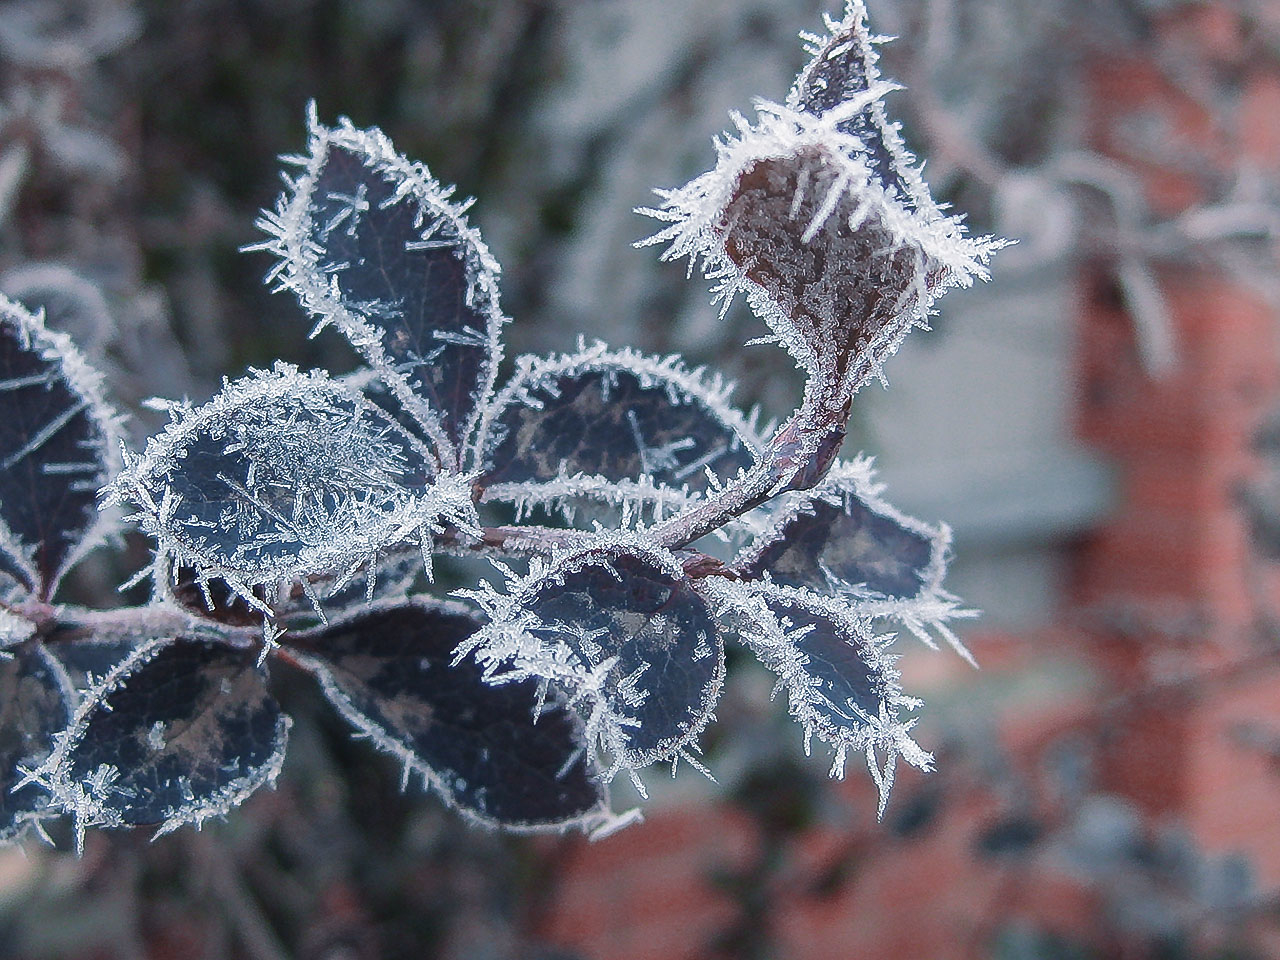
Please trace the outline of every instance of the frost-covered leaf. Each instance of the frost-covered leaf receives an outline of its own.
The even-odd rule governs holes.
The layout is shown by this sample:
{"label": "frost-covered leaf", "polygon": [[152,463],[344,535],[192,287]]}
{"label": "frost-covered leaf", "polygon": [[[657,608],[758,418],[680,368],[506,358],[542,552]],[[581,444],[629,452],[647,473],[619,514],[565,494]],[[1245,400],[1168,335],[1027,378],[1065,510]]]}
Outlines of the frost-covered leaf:
{"label": "frost-covered leaf", "polygon": [[60,641],[48,647],[49,651],[58,661],[66,672],[74,689],[82,692],[96,687],[105,676],[136,651],[140,644],[129,640],[94,636],[74,641]]}
{"label": "frost-covered leaf", "polygon": [[490,825],[519,829],[560,828],[577,824],[589,829],[608,819],[608,797],[587,749],[580,720],[570,710],[546,708],[534,719],[537,683],[528,680],[495,686],[485,683],[479,666],[470,660],[451,665],[454,649],[481,625],[465,608],[421,601],[362,612],[320,631],[293,637],[291,649],[306,652],[298,658],[316,674],[327,696],[356,728],[404,764],[406,776],[414,771],[468,818]]}
{"label": "frost-covered leaf", "polygon": [[482,421],[484,499],[513,502],[519,506],[559,504],[569,509],[584,500],[650,505],[658,517],[684,507],[692,494],[704,491],[710,482],[724,482],[754,463],[762,443],[754,417],[746,418],[727,402],[731,387],[699,370],[687,371],[676,358],[651,358],[629,350],[611,351],[599,342],[574,354],[543,359],[523,358],[516,376],[502,389]]}
{"label": "frost-covered leaf", "polygon": [[429,450],[367,399],[317,370],[306,374],[280,363],[275,368],[229,384],[211,402],[199,408],[173,407],[173,423],[149,442],[144,456],[131,457],[111,489],[113,498],[135,503],[141,510],[134,518],[159,541],[157,570],[161,578],[184,565],[197,569],[198,579],[222,578],[251,604],[265,608],[251,588],[325,571],[355,571],[388,547],[405,541],[427,543],[443,521],[471,529],[474,515],[469,483],[455,474],[434,475]]}
{"label": "frost-covered leaf", "polygon": [[65,335],[47,330],[41,317],[0,295],[0,467],[0,568],[43,598],[51,596],[65,571],[101,538],[104,524],[96,507],[96,493],[118,464],[116,418],[103,402],[99,379]]}
{"label": "frost-covered leaf", "polygon": [[265,677],[254,650],[184,638],[154,640],[140,647],[87,692],[51,756],[30,776],[51,793],[51,805],[73,816],[81,837],[85,828],[162,825],[162,832],[227,813],[265,783],[274,782],[283,761],[289,721],[264,686]]}
{"label": "frost-covered leaf", "polygon": [[861,459],[837,464],[815,489],[792,498],[781,507],[771,526],[740,554],[733,566],[750,581],[764,577],[781,586],[809,588],[820,593],[838,593],[852,601],[860,617],[892,617],[932,645],[925,627],[934,627],[966,660],[972,658],[945,624],[948,619],[969,615],[943,587],[952,534],[945,525],[933,526],[900,513],[880,497],[882,486],[874,481],[869,461]]}
{"label": "frost-covered leaf", "polygon": [[535,562],[528,576],[514,580],[504,595],[492,590],[465,593],[479,601],[492,621],[460,647],[462,652],[473,652],[488,674],[505,679],[533,679],[562,691],[585,718],[588,736],[614,757],[612,770],[633,769],[684,755],[711,717],[724,673],[723,645],[713,612],[674,558],[624,534],[593,549],[568,554],[547,565]]}
{"label": "frost-covered leaf", "polygon": [[850,0],[844,20],[829,22],[832,37],[812,39],[813,62],[802,72],[786,106],[761,102],[755,125],[735,116],[740,134],[717,143],[717,167],[681,188],[661,192],[662,208],[644,211],[672,224],[646,242],[670,242],[663,258],[698,257],[726,305],[737,291],[746,291],[750,305],[810,377],[806,398],[810,405],[838,411],[896,348],[912,326],[924,326],[934,299],[946,290],[986,276],[985,266],[999,241],[965,238],[960,219],[945,216],[933,201],[893,127],[885,121],[881,98],[896,87],[879,79],[861,0]]}
{"label": "frost-covered leaf", "polygon": [[456,469],[481,403],[489,398],[500,353],[499,334],[503,319],[498,303],[498,265],[464,215],[469,204],[451,200],[452,189],[441,186],[424,166],[397,154],[390,140],[377,129],[358,130],[344,117],[335,129],[320,125],[311,106],[309,155],[296,159],[305,169],[259,224],[272,238],[261,246],[281,258],[271,277],[295,292],[304,308],[317,318],[317,329],[330,324],[338,328],[386,381],[405,408],[438,445],[444,462]]}
{"label": "frost-covered leaf", "polygon": [[875,637],[868,621],[857,614],[844,599],[765,583],[737,583],[719,578],[709,578],[703,588],[715,601],[720,612],[735,621],[741,640],[754,651],[763,664],[777,675],[779,692],[785,689],[791,714],[804,730],[806,751],[812,736],[829,745],[835,752],[830,775],[843,778],[848,753],[862,754],[881,793],[880,810],[883,814],[898,755],[921,769],[931,769],[932,758],[907,735],[914,721],[901,721],[900,712],[920,705],[902,694],[898,675],[886,648],[892,637]]}
{"label": "frost-covered leaf", "polygon": [[0,654],[0,844],[15,839],[28,824],[51,815],[47,809],[47,795],[32,783],[13,789],[23,779],[20,770],[37,766],[49,753],[54,735],[66,726],[70,718],[74,694],[65,672],[39,643],[30,643]]}
{"label": "frost-covered leaf", "polygon": [[[851,9],[840,22],[829,18],[827,35],[806,35],[806,50],[812,58],[798,76],[787,101],[787,107],[800,112],[820,117],[846,104],[859,103],[880,81],[877,52],[874,45],[880,38],[871,37],[862,12]],[[864,144],[863,155],[877,180],[911,209],[925,188],[920,182],[914,159],[901,140],[898,125],[888,121],[882,100],[876,98],[860,109],[840,112],[835,126],[840,132],[854,136]]]}

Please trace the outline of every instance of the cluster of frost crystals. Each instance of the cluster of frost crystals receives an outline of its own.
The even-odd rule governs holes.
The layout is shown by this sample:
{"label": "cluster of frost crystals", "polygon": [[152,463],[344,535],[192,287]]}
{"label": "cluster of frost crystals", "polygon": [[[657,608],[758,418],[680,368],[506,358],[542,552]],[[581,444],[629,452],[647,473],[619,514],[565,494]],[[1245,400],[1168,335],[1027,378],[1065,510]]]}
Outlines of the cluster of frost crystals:
{"label": "cluster of frost crystals", "polygon": [[406,159],[379,129],[357,129],[344,117],[335,128],[320,124],[314,102],[309,106],[309,153],[283,159],[303,169],[297,178],[285,176],[287,188],[276,207],[258,222],[270,238],[252,249],[268,250],[279,258],[267,281],[292,292],[315,321],[312,336],[332,325],[349,340],[433,446],[443,467],[458,469],[475,462],[475,429],[492,394],[502,353],[500,331],[506,320],[498,303],[498,264],[465,216],[471,201],[454,202],[451,188],[440,184],[423,165]]}
{"label": "cluster of frost crystals", "polygon": [[745,292],[751,307],[809,376],[808,402],[839,409],[869,377],[878,376],[882,364],[913,326],[925,326],[934,300],[947,289],[987,278],[986,264],[1001,241],[966,237],[960,219],[945,215],[933,200],[896,128],[886,117],[882,99],[897,86],[880,78],[863,0],[849,0],[843,20],[828,19],[829,35],[807,37],[812,60],[799,76],[785,104],[758,101],[755,124],[735,114],[736,134],[717,142],[716,167],[680,188],[660,191],[661,207],[641,211],[672,224],[644,242],[670,244],[663,257],[700,259],[725,310],[737,292]]}
{"label": "cluster of frost crystals", "polygon": [[304,372],[282,363],[225,385],[223,390],[205,406],[170,405],[171,423],[139,456],[127,455],[126,466],[110,487],[111,499],[134,503],[141,509],[133,518],[158,541],[156,570],[165,573],[180,566],[194,567],[202,584],[217,576],[252,604],[263,605],[251,588],[328,572],[346,578],[375,561],[380,552],[409,541],[430,553],[431,537],[447,523],[476,528],[469,484],[457,474],[437,474],[430,449],[371,401],[320,371]]}
{"label": "cluster of frost crystals", "polygon": [[6,414],[0,426],[0,571],[16,579],[25,590],[44,598],[50,597],[69,568],[104,540],[113,524],[96,510],[95,492],[120,465],[116,447],[122,421],[104,400],[101,375],[90,366],[66,334],[47,328],[42,310],[36,313],[0,294],[0,397]]}
{"label": "cluster of frost crystals", "polygon": [[[933,203],[881,102],[885,93],[861,1],[850,0],[844,19],[829,22],[785,105],[761,104],[759,120],[719,146],[716,169],[665,197],[667,255],[701,257],[724,299],[740,289],[810,378],[798,412],[777,430],[737,411],[721,378],[678,361],[580,341],[570,354],[518,358],[505,385],[498,384],[502,324],[495,262],[452,194],[375,129],[322,125],[311,107],[308,146],[275,209],[263,217],[271,280],[292,293],[321,329],[342,335],[365,363],[346,379],[281,363],[228,383],[206,404],[167,403],[172,422],[139,453],[128,452],[104,499],[134,506],[134,520],[156,540],[153,601],[144,609],[80,620],[104,644],[123,643],[121,660],[91,678],[74,714],[36,623],[0,607],[0,696],[36,705],[0,734],[0,798],[0,840],[51,811],[71,815],[78,827],[158,825],[162,831],[224,813],[279,773],[290,721],[268,691],[270,654],[284,650],[355,729],[471,822],[514,830],[583,829],[600,836],[630,821],[611,812],[609,782],[624,770],[643,797],[639,771],[656,763],[703,765],[698,744],[725,684],[725,643],[738,641],[772,671],[805,740],[830,748],[832,776],[843,776],[849,757],[863,757],[885,804],[898,759],[927,770],[933,759],[910,736],[919,702],[903,692],[887,630],[904,627],[932,646],[938,636],[969,657],[947,624],[969,613],[943,587],[950,531],[906,516],[885,501],[866,459],[838,460],[852,396],[945,290],[980,278],[997,241],[971,239]],[[75,354],[6,302],[0,386],[21,413],[0,426],[0,570],[43,602],[81,546],[93,494],[75,483],[110,431]],[[435,551],[491,557],[497,580],[454,592],[462,605],[410,591]],[[57,535],[30,520],[50,488],[57,494]]]}
{"label": "cluster of frost crystals", "polygon": [[770,428],[760,427],[758,409],[746,416],[730,403],[733,385],[702,368],[688,369],[677,356],[653,357],[628,349],[615,350],[598,341],[590,346],[580,339],[576,352],[546,357],[520,357],[516,372],[487,408],[478,443],[484,465],[482,502],[513,503],[519,521],[538,508],[569,521],[601,517],[590,505],[603,504],[657,521],[685,509],[710,490],[718,489],[758,460]]}

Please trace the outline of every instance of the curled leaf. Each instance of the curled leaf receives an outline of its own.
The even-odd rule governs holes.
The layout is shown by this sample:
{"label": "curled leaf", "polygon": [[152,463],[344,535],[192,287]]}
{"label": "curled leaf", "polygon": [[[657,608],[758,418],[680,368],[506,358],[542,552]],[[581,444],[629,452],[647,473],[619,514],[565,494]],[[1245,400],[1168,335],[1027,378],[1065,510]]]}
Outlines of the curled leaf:
{"label": "curled leaf", "polygon": [[986,277],[986,264],[1000,241],[966,238],[959,218],[945,216],[933,200],[891,124],[885,120],[881,98],[896,87],[879,79],[861,0],[850,0],[844,20],[830,22],[831,38],[812,38],[813,61],[801,74],[786,106],[762,102],[755,125],[738,116],[739,135],[717,143],[717,166],[680,189],[660,192],[662,208],[642,211],[672,224],[645,242],[669,242],[664,258],[699,257],[725,305],[739,290],[746,293],[751,307],[809,376],[806,399],[811,407],[839,412],[914,326],[924,326],[934,300],[948,289]]}
{"label": "curled leaf", "polygon": [[103,401],[99,375],[91,369],[66,336],[46,329],[42,317],[27,311],[22,305],[0,296],[0,401],[5,415],[0,418],[0,568],[45,600],[52,595],[65,571],[100,540],[106,527],[97,509],[96,492],[120,462],[116,449],[117,419]]}
{"label": "curled leaf", "polygon": [[450,664],[456,647],[480,626],[474,616],[459,606],[420,601],[363,611],[321,630],[291,639],[299,660],[316,675],[329,699],[356,728],[404,764],[406,777],[415,772],[468,818],[487,825],[519,830],[560,829],[578,824],[589,830],[609,819],[608,798],[586,746],[581,723],[573,712],[550,705],[534,717],[537,684],[529,680],[499,685],[486,684],[480,668],[472,661]]}

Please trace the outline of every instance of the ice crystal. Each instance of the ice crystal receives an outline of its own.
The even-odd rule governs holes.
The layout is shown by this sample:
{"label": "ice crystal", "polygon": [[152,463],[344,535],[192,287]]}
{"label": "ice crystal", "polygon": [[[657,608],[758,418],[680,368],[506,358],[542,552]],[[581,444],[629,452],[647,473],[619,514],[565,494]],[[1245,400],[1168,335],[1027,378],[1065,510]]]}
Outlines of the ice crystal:
{"label": "ice crystal", "polygon": [[663,205],[642,211],[671,224],[644,242],[669,244],[663,259],[698,258],[725,306],[738,291],[745,292],[751,307],[809,376],[807,402],[838,410],[881,366],[913,326],[925,326],[934,300],[946,290],[987,276],[986,265],[1001,241],[966,237],[960,219],[945,215],[933,201],[910,154],[885,114],[882,98],[896,87],[880,78],[862,0],[849,0],[843,20],[828,20],[829,38],[810,38],[811,62],[802,72],[785,106],[759,100],[755,124],[735,114],[736,133],[716,143],[716,167],[681,188],[658,191]]}
{"label": "ice crystal", "polygon": [[96,492],[118,466],[119,419],[103,400],[101,378],[87,363],[66,335],[47,329],[42,316],[0,295],[0,396],[6,413],[0,421],[0,569],[21,581],[29,590],[46,598],[52,595],[66,570],[103,539],[111,524],[96,509]]}
{"label": "ice crystal", "polygon": [[319,371],[304,373],[280,363],[271,371],[256,371],[248,378],[225,384],[223,391],[202,408],[178,411],[166,431],[150,441],[143,456],[131,456],[110,489],[112,499],[133,502],[141,508],[133,518],[157,539],[157,571],[165,572],[175,563],[196,567],[202,580],[221,577],[250,604],[264,606],[251,588],[314,573],[350,573],[374,561],[380,551],[410,540],[429,550],[430,538],[446,522],[474,530],[475,521],[469,481],[455,474],[436,474],[429,449],[375,404]]}
{"label": "ice crystal", "polygon": [[[624,770],[642,795],[641,768],[681,760],[710,775],[696,755],[725,680],[725,642],[741,642],[771,671],[805,737],[830,747],[832,776],[842,776],[851,755],[864,759],[884,807],[898,758],[926,770],[933,760],[910,736],[918,701],[903,693],[884,622],[961,647],[947,623],[967,613],[943,587],[950,531],[906,516],[886,503],[865,459],[838,461],[851,399],[943,292],[982,276],[998,241],[971,238],[935,205],[882,102],[886,92],[860,0],[850,0],[843,20],[830,21],[784,105],[760,103],[758,119],[718,145],[716,168],[663,198],[665,256],[700,258],[725,301],[739,289],[810,378],[801,405],[781,428],[763,427],[730,405],[730,386],[706,370],[597,343],[562,355],[520,358],[502,387],[498,266],[450,192],[375,129],[322,125],[311,106],[308,148],[275,208],[260,220],[276,262],[268,277],[353,347],[365,364],[344,379],[282,363],[229,382],[207,403],[155,401],[172,421],[139,452],[127,451],[104,500],[133,506],[133,520],[155,541],[150,603],[121,611],[62,610],[48,603],[63,573],[96,539],[93,493],[113,465],[115,424],[83,359],[32,312],[0,298],[0,391],[7,405],[0,450],[0,840],[57,811],[71,816],[81,843],[87,827],[159,826],[161,832],[223,814],[279,774],[290,722],[266,687],[275,656],[305,668],[356,733],[401,762],[405,786],[418,781],[473,823],[519,830],[582,829],[601,837],[636,819],[610,813],[609,781]],[[497,575],[445,603],[414,591],[436,552],[490,557]],[[58,658],[44,648],[66,622]],[[73,714],[70,673],[84,693]],[[710,534],[733,546],[712,554]],[[528,523],[535,509],[553,526]]]}

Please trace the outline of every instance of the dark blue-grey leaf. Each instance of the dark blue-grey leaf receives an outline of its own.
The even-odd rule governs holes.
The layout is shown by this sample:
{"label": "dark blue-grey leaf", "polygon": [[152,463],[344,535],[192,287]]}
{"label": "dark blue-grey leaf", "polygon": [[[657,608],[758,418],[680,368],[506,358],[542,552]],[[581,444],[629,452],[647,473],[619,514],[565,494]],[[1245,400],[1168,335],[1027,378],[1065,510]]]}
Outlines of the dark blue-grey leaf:
{"label": "dark blue-grey leaf", "polygon": [[481,480],[491,498],[507,500],[554,495],[565,487],[562,481],[580,474],[612,483],[647,480],[659,488],[706,490],[708,471],[722,483],[753,463],[761,443],[753,422],[728,405],[729,388],[717,380],[704,380],[700,371],[687,371],[673,359],[650,358],[630,351],[609,352],[599,344],[578,354],[528,363],[495,399],[494,409],[486,415],[485,456],[486,470]]}
{"label": "dark blue-grey leaf", "polygon": [[690,579],[647,558],[620,553],[589,561],[531,591],[525,605],[542,623],[534,632],[569,655],[581,671],[572,693],[590,724],[595,712],[602,741],[623,766],[633,769],[676,757],[706,726],[718,696],[724,672],[723,645],[713,613]]}
{"label": "dark blue-grey leaf", "polygon": [[608,799],[585,745],[581,723],[573,712],[549,705],[534,719],[536,685],[532,680],[495,686],[485,683],[480,668],[470,659],[451,666],[454,649],[480,625],[464,608],[416,602],[368,611],[320,631],[294,639],[295,648],[306,651],[306,664],[317,674],[327,695],[345,716],[380,747],[399,757],[408,770],[415,770],[465,815],[486,824],[519,829],[550,828],[578,824],[588,827],[607,817]]}
{"label": "dark blue-grey leaf", "polygon": [[160,824],[164,831],[226,813],[280,772],[290,722],[264,687],[265,673],[257,664],[257,651],[186,638],[152,641],[136,650],[85,694],[64,738],[37,774],[37,780],[51,792],[54,805],[75,818],[79,830],[92,826],[118,827]]}
{"label": "dark blue-grey leaf", "polygon": [[880,791],[880,814],[884,809],[898,757],[925,771],[932,768],[932,757],[908,736],[914,720],[901,720],[900,712],[920,704],[903,695],[888,647],[893,635],[875,636],[869,620],[845,598],[798,588],[711,578],[702,588],[717,600],[719,610],[734,619],[740,638],[779,679],[779,688],[785,690],[790,713],[804,730],[806,747],[814,737],[833,748],[831,776],[843,777],[848,756],[864,755],[870,772]]}
{"label": "dark blue-grey leaf", "polygon": [[28,642],[0,653],[0,844],[15,839],[30,822],[49,816],[47,794],[32,782],[13,790],[23,778],[20,768],[29,770],[38,766],[51,751],[53,735],[65,728],[70,718],[74,694],[64,671],[39,642]]}
{"label": "dark blue-grey leaf", "polygon": [[222,577],[246,600],[257,605],[250,588],[323,572],[343,572],[375,559],[381,550],[403,541],[420,542],[442,516],[473,515],[470,486],[457,476],[436,477],[427,445],[398,426],[385,412],[351,389],[318,371],[306,374],[279,363],[276,368],[226,385],[221,393],[203,407],[178,411],[166,431],[150,441],[144,456],[134,459],[112,486],[113,496],[140,506],[137,516],[145,531],[157,537],[161,554],[197,571],[197,578]]}
{"label": "dark blue-grey leaf", "polygon": [[336,128],[324,128],[312,117],[306,172],[260,225],[274,238],[263,246],[282,257],[277,276],[297,293],[304,307],[324,324],[336,324],[383,378],[418,401],[405,407],[432,438],[446,437],[458,464],[479,403],[489,396],[499,355],[498,335],[503,319],[498,303],[497,264],[465,216],[466,204],[452,202],[451,191],[434,180],[424,166],[404,159],[378,129],[357,130],[344,118]]}
{"label": "dark blue-grey leaf", "polygon": [[817,717],[832,730],[847,728],[866,728],[868,718],[878,717],[890,685],[883,660],[872,652],[867,634],[858,634],[849,621],[840,621],[818,609],[809,608],[785,599],[771,599],[768,608],[794,630],[793,649],[798,656],[795,662],[802,664],[802,681],[812,709]]}
{"label": "dark blue-grey leaf", "polygon": [[768,532],[744,552],[736,565],[749,580],[768,573],[776,584],[826,591],[832,588],[898,600],[913,599],[940,586],[950,540],[946,528],[933,528],[897,512],[874,495],[874,489],[862,476],[862,463],[839,465],[814,492],[816,498],[785,512]]}
{"label": "dark blue-grey leaf", "polygon": [[[820,116],[867,93],[879,79],[877,56],[864,18],[857,16],[847,19],[829,36],[825,37],[811,49],[813,58],[798,77],[787,103],[794,109]],[[888,122],[881,102],[876,100],[836,124],[841,132],[854,136],[863,144],[863,157],[883,187],[895,193],[908,209],[914,209],[912,193],[900,172],[911,162],[896,131]]]}
{"label": "dark blue-grey leaf", "polygon": [[43,598],[51,596],[64,572],[94,540],[99,521],[95,494],[116,462],[113,417],[102,402],[98,378],[65,336],[46,329],[41,318],[0,295],[0,474],[0,568]]}

